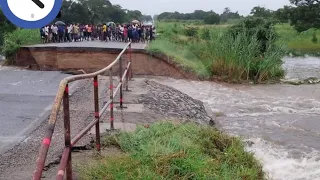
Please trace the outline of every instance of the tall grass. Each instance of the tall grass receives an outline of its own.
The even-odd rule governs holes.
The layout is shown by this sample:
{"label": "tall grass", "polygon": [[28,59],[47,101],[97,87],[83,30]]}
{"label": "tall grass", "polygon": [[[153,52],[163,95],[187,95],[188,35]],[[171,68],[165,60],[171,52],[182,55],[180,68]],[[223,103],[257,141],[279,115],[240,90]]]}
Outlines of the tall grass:
{"label": "tall grass", "polygon": [[[179,65],[193,72],[202,78],[210,79],[211,78],[219,78],[230,82],[253,81],[259,83],[272,80],[278,80],[285,74],[281,67],[282,63],[283,63],[281,59],[284,55],[286,49],[274,43],[274,40],[267,43],[266,51],[261,53],[261,43],[257,36],[258,35],[248,35],[245,30],[234,38],[229,32],[229,26],[215,26],[199,27],[196,35],[190,37],[190,36],[181,35],[185,30],[189,31],[190,27],[179,24],[173,24],[159,23],[157,27],[160,29],[160,39],[152,42],[148,49],[153,52],[161,52],[168,55]],[[174,27],[179,31],[177,33],[173,31]]]}
{"label": "tall grass", "polygon": [[19,48],[23,45],[35,44],[40,43],[40,34],[39,30],[33,29],[17,29],[10,33],[5,34],[4,37],[4,42],[2,50],[2,54],[6,56],[7,59],[9,59],[14,56]]}
{"label": "tall grass", "polygon": [[123,150],[127,155],[108,157],[104,158],[97,163],[83,166],[80,170],[80,179],[133,179],[161,179],[165,180],[170,179],[174,180],[185,179],[219,179],[224,180],[234,179],[261,180],[265,178],[261,165],[256,161],[252,154],[245,151],[242,143],[238,138],[230,137],[223,133],[209,127],[192,124],[184,124],[168,122],[155,123],[149,128],[138,128],[136,132],[132,133],[123,133],[114,137],[109,137],[107,143],[115,145]]}
{"label": "tall grass", "polygon": [[[277,33],[279,37],[278,44],[281,44],[286,46],[289,53],[293,53],[295,55],[302,55],[306,54],[315,55],[320,55],[320,30],[318,29],[310,29],[301,33],[298,33],[293,27],[288,24],[277,24],[275,27]],[[316,36],[318,40],[316,43],[312,41],[314,33],[316,33]]]}

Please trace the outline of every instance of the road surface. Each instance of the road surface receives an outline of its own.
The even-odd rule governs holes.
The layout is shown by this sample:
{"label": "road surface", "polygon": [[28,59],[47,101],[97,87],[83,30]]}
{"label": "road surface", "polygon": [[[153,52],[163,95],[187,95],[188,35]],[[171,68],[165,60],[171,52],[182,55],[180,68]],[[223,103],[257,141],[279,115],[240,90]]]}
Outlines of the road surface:
{"label": "road surface", "polygon": [[0,67],[0,141],[0,154],[10,149],[15,145],[25,139],[27,135],[41,124],[49,114],[51,109],[50,105],[52,104],[57,91],[58,86],[61,80],[68,75],[59,72],[31,71],[8,67]]}
{"label": "road surface", "polygon": [[[76,47],[83,48],[87,47],[90,48],[106,48],[123,49],[126,45],[128,43],[118,42],[103,42],[96,40],[97,41],[92,41],[74,42],[56,43],[37,44],[23,47],[56,47],[65,48],[69,47],[76,48]],[[132,46],[133,49],[145,49],[147,45],[146,43],[133,43]]]}

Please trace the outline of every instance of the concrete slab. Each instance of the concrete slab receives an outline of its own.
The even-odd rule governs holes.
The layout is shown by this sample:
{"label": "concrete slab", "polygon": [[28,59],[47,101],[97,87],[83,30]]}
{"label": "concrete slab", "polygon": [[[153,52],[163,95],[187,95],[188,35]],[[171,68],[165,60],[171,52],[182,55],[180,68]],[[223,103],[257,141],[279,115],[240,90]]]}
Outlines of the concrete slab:
{"label": "concrete slab", "polygon": [[[50,47],[69,48],[78,48],[76,47],[83,48],[87,48],[85,47],[92,48],[106,48],[123,49],[126,45],[126,43],[120,42],[110,42],[92,41],[84,41],[82,42],[74,42],[56,43],[37,44],[34,45],[24,46],[23,47],[46,47]],[[133,43],[132,46],[133,49],[145,49],[147,45],[146,43]]]}
{"label": "concrete slab", "polygon": [[[114,112],[133,112],[142,113],[144,111],[144,107],[143,104],[124,104],[122,105],[126,108],[121,109],[119,104],[118,103],[115,109],[114,107]],[[107,111],[110,111],[110,108],[108,108]]]}
{"label": "concrete slab", "polygon": [[[136,129],[137,125],[133,123],[127,123],[119,122],[115,122],[114,124],[114,128],[117,130],[119,130],[127,132],[134,132]],[[100,133],[104,133],[109,131],[110,129],[110,123],[100,123]],[[95,131],[95,127],[94,127],[87,133],[92,134],[96,134]]]}
{"label": "concrete slab", "polygon": [[[46,118],[49,114],[61,80],[70,75],[63,74],[60,72],[30,71],[7,67],[0,67],[0,141],[0,154],[11,148],[16,144],[24,140],[28,134],[38,127]],[[77,85],[77,82],[70,85],[71,93],[72,93]]]}

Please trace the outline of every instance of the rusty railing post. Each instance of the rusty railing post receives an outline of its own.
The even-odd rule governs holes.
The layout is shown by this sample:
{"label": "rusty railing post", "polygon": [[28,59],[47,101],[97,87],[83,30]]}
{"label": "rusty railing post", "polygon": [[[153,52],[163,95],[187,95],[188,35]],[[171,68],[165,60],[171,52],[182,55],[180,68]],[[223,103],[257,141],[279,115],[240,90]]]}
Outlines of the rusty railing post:
{"label": "rusty railing post", "polygon": [[97,121],[96,126],[95,124],[96,134],[96,148],[99,154],[100,152],[100,125],[99,106],[99,100],[98,83],[98,76],[95,76],[94,79],[94,108],[95,110],[94,115]]}
{"label": "rusty railing post", "polygon": [[110,102],[111,100],[110,107],[110,129],[113,130],[114,130],[114,120],[113,107],[114,103],[113,96],[113,77],[112,66],[109,71],[110,85],[109,84],[110,94]]}
{"label": "rusty railing post", "polygon": [[131,62],[130,67],[129,66],[130,72],[129,70],[130,74],[129,78],[131,81],[133,77],[132,68],[132,47],[130,42],[129,47],[129,62]]}
{"label": "rusty railing post", "polygon": [[127,58],[126,63],[127,61],[126,66],[126,71],[125,86],[125,90],[128,91],[129,91],[128,82],[129,84],[129,71],[130,67],[128,70],[128,66],[129,62]]}
{"label": "rusty railing post", "polygon": [[122,75],[123,77],[122,70],[122,66],[123,60],[122,62],[122,57],[120,57],[119,64],[119,70],[120,84],[120,109],[124,108],[123,107],[123,86]]}
{"label": "rusty railing post", "polygon": [[65,88],[64,94],[63,97],[63,101],[64,119],[65,137],[65,147],[70,148],[70,150],[69,154],[66,168],[66,172],[67,180],[72,180],[72,165],[71,158],[72,160],[71,153],[71,137],[70,120],[69,102],[69,90],[68,83]]}

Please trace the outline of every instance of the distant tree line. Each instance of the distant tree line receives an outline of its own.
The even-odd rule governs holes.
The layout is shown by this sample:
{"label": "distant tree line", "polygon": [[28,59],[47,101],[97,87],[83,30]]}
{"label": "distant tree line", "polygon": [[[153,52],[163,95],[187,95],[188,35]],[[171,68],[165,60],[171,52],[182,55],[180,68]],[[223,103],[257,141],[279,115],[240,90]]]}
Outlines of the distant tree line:
{"label": "distant tree line", "polygon": [[111,21],[118,23],[122,23],[129,22],[133,20],[146,21],[152,21],[152,17],[149,15],[143,15],[140,11],[136,10],[131,10],[123,9],[120,5],[116,5],[112,4],[109,0],[79,0],[75,1],[71,0],[64,0],[63,3],[61,13],[61,18],[56,20],[61,20],[67,23],[88,23],[92,24],[105,23]]}
{"label": "distant tree line", "polygon": [[[251,12],[249,16],[254,17],[271,19],[277,22],[285,23],[289,23],[299,32],[307,30],[311,28],[320,28],[320,0],[289,0],[291,5],[282,7],[275,11],[273,11],[264,7],[257,6],[252,8]],[[160,14],[156,16],[158,21],[173,20],[201,20],[208,24],[217,24],[225,22],[231,19],[239,19],[243,17],[237,12],[232,12],[227,6],[222,14],[218,14],[212,11],[207,11],[197,10],[192,13],[166,12]]]}
{"label": "distant tree line", "polygon": [[270,10],[263,7],[254,7],[251,12],[252,17],[259,17],[273,19],[279,22],[284,23],[289,23],[299,32],[305,31],[311,28],[320,28],[320,1],[318,0],[290,0],[291,5],[289,6],[285,6],[275,11]]}
{"label": "distant tree line", "polygon": [[156,16],[156,18],[158,21],[173,20],[202,20],[207,24],[219,24],[219,23],[228,21],[230,19],[240,19],[241,17],[238,12],[231,12],[230,8],[226,7],[228,8],[225,8],[223,13],[220,15],[214,12],[215,11],[210,11],[196,10],[192,13],[188,13],[170,12],[165,12],[160,14]]}

